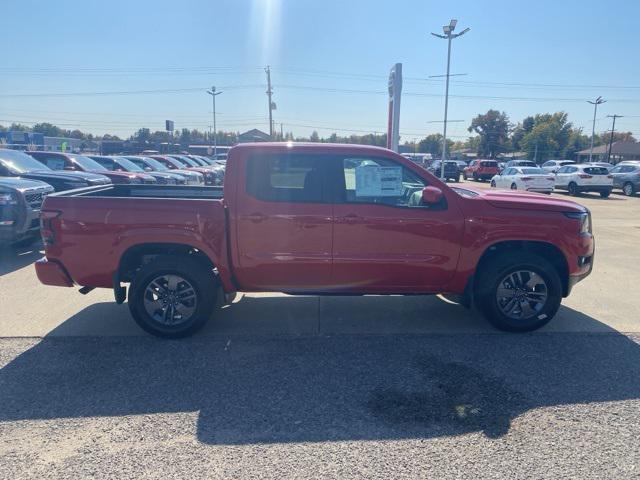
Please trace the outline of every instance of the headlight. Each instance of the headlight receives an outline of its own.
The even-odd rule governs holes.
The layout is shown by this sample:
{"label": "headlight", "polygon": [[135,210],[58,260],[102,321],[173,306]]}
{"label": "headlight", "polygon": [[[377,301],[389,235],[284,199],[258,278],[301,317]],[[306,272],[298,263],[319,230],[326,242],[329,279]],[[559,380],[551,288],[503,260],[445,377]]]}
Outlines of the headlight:
{"label": "headlight", "polygon": [[10,192],[6,193],[0,193],[0,205],[17,205],[18,201],[17,197],[14,193]]}
{"label": "headlight", "polygon": [[582,234],[592,233],[591,217],[590,212],[586,212],[565,212],[565,216],[579,221],[580,223],[579,233]]}

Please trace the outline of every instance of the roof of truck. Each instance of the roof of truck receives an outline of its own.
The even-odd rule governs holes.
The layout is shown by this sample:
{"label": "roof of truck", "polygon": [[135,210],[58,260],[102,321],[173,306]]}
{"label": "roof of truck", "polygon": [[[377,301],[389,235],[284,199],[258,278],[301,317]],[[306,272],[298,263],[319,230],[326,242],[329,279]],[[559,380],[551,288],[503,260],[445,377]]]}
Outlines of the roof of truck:
{"label": "roof of truck", "polygon": [[259,150],[264,149],[268,149],[266,150],[287,148],[298,149],[310,149],[343,150],[347,149],[363,151],[367,151],[381,153],[389,153],[391,150],[381,147],[371,145],[330,143],[306,142],[255,142],[251,143],[242,143],[235,146],[234,148],[242,148],[255,149]]}

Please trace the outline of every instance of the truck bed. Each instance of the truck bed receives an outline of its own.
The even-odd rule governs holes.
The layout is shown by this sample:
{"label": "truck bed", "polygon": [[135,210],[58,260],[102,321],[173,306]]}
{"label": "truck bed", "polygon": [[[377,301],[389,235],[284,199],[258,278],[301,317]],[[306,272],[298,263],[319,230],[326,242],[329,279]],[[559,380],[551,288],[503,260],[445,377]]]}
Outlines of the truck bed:
{"label": "truck bed", "polygon": [[71,280],[78,285],[110,288],[113,284],[113,275],[118,270],[121,259],[132,248],[144,244],[189,246],[206,253],[209,258],[219,261],[222,269],[226,263],[226,218],[222,187],[135,185],[115,184],[106,186],[90,187],[52,194],[46,198],[42,208],[43,214],[53,218],[49,221],[55,233],[47,243],[47,259],[54,262],[64,257],[64,266]]}

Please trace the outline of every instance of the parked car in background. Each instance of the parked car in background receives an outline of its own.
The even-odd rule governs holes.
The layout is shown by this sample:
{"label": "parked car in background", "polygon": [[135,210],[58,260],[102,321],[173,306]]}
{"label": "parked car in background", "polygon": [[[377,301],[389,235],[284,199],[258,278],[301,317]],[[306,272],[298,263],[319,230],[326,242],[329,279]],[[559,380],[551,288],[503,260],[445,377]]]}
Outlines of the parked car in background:
{"label": "parked car in background", "polygon": [[205,185],[211,186],[215,185],[216,174],[209,168],[200,166],[192,160],[182,155],[160,155],[151,157],[164,163],[168,168],[172,168],[172,166],[178,169],[184,169],[200,173],[203,176]]}
{"label": "parked car in background", "polygon": [[463,160],[454,160],[458,166],[458,170],[462,173],[463,170],[468,166],[468,162],[467,162]]}
{"label": "parked car in background", "polygon": [[91,186],[110,184],[111,180],[107,177],[99,174],[76,171],[55,171],[23,152],[14,150],[0,149],[0,176],[19,177],[42,181],[52,186],[57,191],[62,191]]}
{"label": "parked car in background", "polygon": [[607,168],[595,166],[587,164],[569,164],[559,168],[555,175],[555,188],[569,191],[570,195],[574,196],[584,192],[598,192],[602,198],[608,198],[613,187],[613,177]]}
{"label": "parked car in background", "polygon": [[508,188],[512,190],[522,190],[549,194],[553,191],[555,180],[553,175],[546,172],[542,169],[537,167],[507,167],[502,172],[491,179],[491,187],[502,188]]}
{"label": "parked car in background", "polygon": [[445,181],[452,180],[459,183],[461,174],[458,165],[456,161],[444,161],[444,175],[442,175],[442,162],[438,160],[432,163],[428,168],[428,171],[438,178],[443,178]]}
{"label": "parked car in background", "polygon": [[67,171],[96,173],[108,177],[112,183],[155,183],[154,179],[148,175],[124,172],[110,171],[91,158],[85,156],[70,153],[39,151],[27,152],[35,159],[53,170],[59,171],[62,170]]}
{"label": "parked car in background", "polygon": [[614,165],[610,163],[606,162],[591,162],[588,164],[603,167],[604,167],[610,170],[614,168]]}
{"label": "parked car in background", "polygon": [[549,160],[544,163],[541,166],[544,170],[550,173],[556,173],[561,166],[575,164],[575,162],[571,160]]}
{"label": "parked car in background", "polygon": [[41,181],[26,179],[18,177],[0,177],[0,246],[9,244],[30,243],[38,237],[40,225],[39,217],[41,206],[46,195],[54,192],[54,188],[50,185]]}
{"label": "parked car in background", "polygon": [[528,160],[511,160],[507,162],[506,162],[503,168],[518,167],[530,167],[537,168],[538,166],[535,162]]}
{"label": "parked car in background", "polygon": [[478,159],[471,162],[463,171],[463,178],[466,180],[471,177],[474,181],[482,181],[489,180],[499,173],[498,162],[493,160],[482,160]]}
{"label": "parked car in background", "polygon": [[[109,171],[124,172],[139,174],[143,174],[147,177],[153,178],[155,183],[167,185],[176,185],[177,183],[176,177],[168,173],[147,171],[137,165],[124,157],[116,156],[98,156],[92,155],[91,158]],[[153,183],[151,182],[145,181],[144,183]]]}
{"label": "parked car in background", "polygon": [[619,164],[610,170],[610,174],[613,178],[613,189],[621,189],[626,196],[632,196],[640,190],[640,162],[634,163],[628,162],[630,163]]}
{"label": "parked car in background", "polygon": [[128,159],[148,172],[168,172],[180,176],[187,185],[204,185],[204,177],[199,173],[177,167],[169,167],[163,162],[151,157],[145,156],[127,156]]}

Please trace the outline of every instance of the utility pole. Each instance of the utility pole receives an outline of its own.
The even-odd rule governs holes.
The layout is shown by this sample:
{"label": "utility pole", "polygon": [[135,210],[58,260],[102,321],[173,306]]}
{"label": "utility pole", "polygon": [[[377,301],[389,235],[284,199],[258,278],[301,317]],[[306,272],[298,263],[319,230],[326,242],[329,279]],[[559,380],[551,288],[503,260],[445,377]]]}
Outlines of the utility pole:
{"label": "utility pole", "polygon": [[267,75],[267,89],[266,93],[268,97],[269,107],[269,131],[271,139],[273,140],[273,121],[272,112],[275,106],[272,100],[272,96],[273,92],[271,82],[270,70],[270,66],[268,66],[264,69]]}
{"label": "utility pole", "polygon": [[595,132],[595,125],[597,109],[598,105],[607,102],[600,96],[595,99],[595,101],[589,101],[587,102],[593,105],[594,105],[594,112],[592,128],[592,134],[590,148],[589,159],[589,163],[593,162],[592,161],[592,156],[594,140]]}
{"label": "utility pole", "polygon": [[444,35],[432,33],[433,36],[448,40],[447,70],[446,75],[445,102],[443,137],[443,145],[441,163],[441,178],[444,179],[444,163],[447,158],[447,127],[448,105],[450,71],[451,43],[453,39],[463,35],[471,29],[467,28],[457,34],[452,34],[457,24],[457,19],[452,19],[449,25],[443,26]]}
{"label": "utility pole", "polygon": [[614,120],[613,121],[610,138],[608,151],[607,158],[607,163],[610,163],[610,158],[612,149],[612,145],[614,136],[615,127],[616,119],[618,118],[622,118],[623,116],[615,114],[613,115],[607,115],[608,118],[612,118]]}
{"label": "utility pole", "polygon": [[213,128],[214,150],[214,158],[217,154],[217,140],[216,117],[216,96],[221,94],[223,92],[216,92],[216,87],[212,86],[210,91],[206,92],[212,96],[212,105],[213,109],[212,113],[213,117]]}
{"label": "utility pole", "polygon": [[284,141],[283,124],[284,123],[280,123],[280,133],[281,137],[280,140],[283,141]]}

